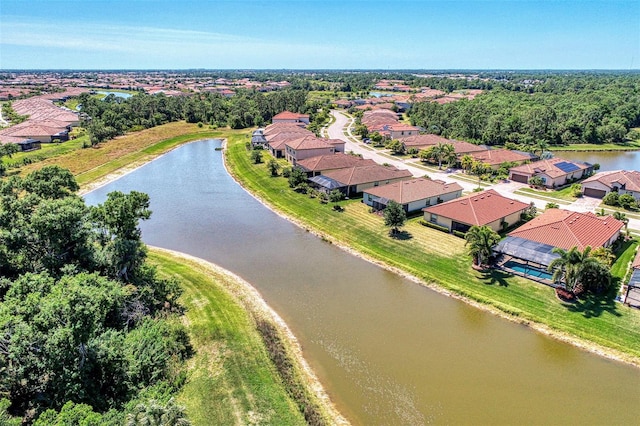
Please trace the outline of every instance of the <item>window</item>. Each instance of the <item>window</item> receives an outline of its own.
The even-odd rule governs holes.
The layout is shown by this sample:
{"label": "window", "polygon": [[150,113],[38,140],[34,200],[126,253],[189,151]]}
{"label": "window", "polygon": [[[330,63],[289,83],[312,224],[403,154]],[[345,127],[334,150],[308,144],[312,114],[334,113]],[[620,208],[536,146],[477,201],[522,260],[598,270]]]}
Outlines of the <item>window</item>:
{"label": "window", "polygon": [[431,213],[430,221],[434,223],[437,223],[438,216],[435,214]]}

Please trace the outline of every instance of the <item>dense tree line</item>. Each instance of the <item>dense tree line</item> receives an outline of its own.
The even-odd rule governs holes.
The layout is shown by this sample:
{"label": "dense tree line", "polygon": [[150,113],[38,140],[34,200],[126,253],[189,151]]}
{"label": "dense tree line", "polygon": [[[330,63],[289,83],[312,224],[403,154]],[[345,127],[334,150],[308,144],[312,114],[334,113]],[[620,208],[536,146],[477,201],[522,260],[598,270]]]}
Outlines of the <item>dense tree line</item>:
{"label": "dense tree line", "polygon": [[[640,125],[640,79],[608,79],[601,81],[595,80],[599,83],[579,89],[572,89],[566,85],[562,89],[529,93],[499,89],[492,90],[471,100],[463,100],[443,105],[427,102],[415,104],[409,114],[412,123],[425,128],[427,132],[488,145],[503,145],[512,144],[524,147],[543,143],[556,145],[578,143],[597,143],[622,142],[628,137],[636,138],[629,134],[630,130]],[[572,80],[574,87],[578,81]]]}
{"label": "dense tree line", "polygon": [[311,114],[313,119],[320,106],[317,102],[307,102],[307,90],[283,90],[269,93],[263,93],[255,91],[241,91],[235,96],[229,98],[213,93],[203,93],[171,97],[162,94],[152,95],[140,93],[126,99],[110,95],[102,99],[83,93],[79,98],[86,126],[89,132],[92,144],[103,142],[128,131],[144,129],[174,121],[185,120],[191,123],[201,123],[214,126],[228,126],[235,129],[264,125],[269,122],[274,115],[285,110]]}
{"label": "dense tree line", "polygon": [[179,366],[191,353],[185,329],[170,318],[181,310],[177,302],[181,290],[175,281],[159,278],[155,269],[146,263],[146,249],[140,238],[139,221],[150,218],[149,198],[146,194],[111,192],[103,205],[87,206],[75,192],[79,187],[70,173],[55,166],[48,166],[23,178],[13,177],[0,181],[0,395],[9,401],[0,404],[0,417],[10,414],[30,423],[44,415],[42,424],[50,424],[78,409],[84,418],[98,419],[97,423],[123,424],[127,413],[131,413],[138,404],[167,404],[184,379]]}

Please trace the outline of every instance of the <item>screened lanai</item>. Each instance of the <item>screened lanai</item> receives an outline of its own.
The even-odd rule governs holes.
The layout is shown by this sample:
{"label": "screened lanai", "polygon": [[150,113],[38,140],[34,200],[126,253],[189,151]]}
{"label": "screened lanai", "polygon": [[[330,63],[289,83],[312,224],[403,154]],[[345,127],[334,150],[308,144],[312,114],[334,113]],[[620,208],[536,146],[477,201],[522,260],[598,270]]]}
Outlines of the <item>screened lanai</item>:
{"label": "screened lanai", "polygon": [[508,236],[495,247],[494,251],[499,257],[499,267],[506,269],[515,274],[549,285],[555,286],[552,279],[552,273],[547,271],[548,265],[555,259],[560,256],[552,251],[554,247],[549,245],[525,239],[518,237]]}

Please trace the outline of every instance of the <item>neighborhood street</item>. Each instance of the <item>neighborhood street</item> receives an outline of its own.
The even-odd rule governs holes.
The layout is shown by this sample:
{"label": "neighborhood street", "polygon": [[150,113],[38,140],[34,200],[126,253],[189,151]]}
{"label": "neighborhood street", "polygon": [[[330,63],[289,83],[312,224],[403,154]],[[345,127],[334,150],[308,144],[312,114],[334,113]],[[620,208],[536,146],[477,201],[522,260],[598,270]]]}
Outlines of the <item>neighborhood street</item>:
{"label": "neighborhood street", "polygon": [[[465,192],[469,192],[477,188],[478,184],[465,175],[460,175],[461,171],[457,170],[451,173],[443,171],[435,172],[421,165],[419,160],[398,158],[383,150],[374,149],[361,142],[351,132],[353,118],[349,117],[340,111],[332,110],[331,114],[336,120],[326,128],[325,136],[332,139],[340,139],[345,141],[345,152],[362,155],[364,159],[371,159],[380,164],[386,163],[401,169],[409,170],[416,177],[428,176],[433,179],[440,179],[448,182],[454,180],[463,187]],[[483,183],[483,188],[492,188],[502,195],[527,203],[533,202],[538,209],[544,209],[547,202],[558,202],[552,198],[546,200],[530,197],[513,192],[529,185],[510,181],[491,185]],[[560,207],[564,209],[579,212],[594,212],[600,204],[600,199],[589,197],[582,197],[570,204],[561,204]],[[640,219],[629,218],[629,229],[640,231]]]}

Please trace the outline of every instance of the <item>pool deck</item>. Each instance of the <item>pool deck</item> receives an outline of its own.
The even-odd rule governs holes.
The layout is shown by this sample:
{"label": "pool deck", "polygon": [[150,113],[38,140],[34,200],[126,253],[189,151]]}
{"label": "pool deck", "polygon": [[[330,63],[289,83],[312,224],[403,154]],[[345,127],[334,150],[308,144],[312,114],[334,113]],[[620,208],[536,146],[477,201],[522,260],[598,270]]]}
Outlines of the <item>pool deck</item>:
{"label": "pool deck", "polygon": [[505,256],[496,264],[496,268],[510,273],[514,275],[520,276],[533,281],[555,288],[559,287],[560,283],[556,283],[549,279],[538,277],[534,275],[530,275],[510,268],[504,265],[508,262],[511,261],[522,265],[526,267],[527,265],[518,259],[511,256]]}

